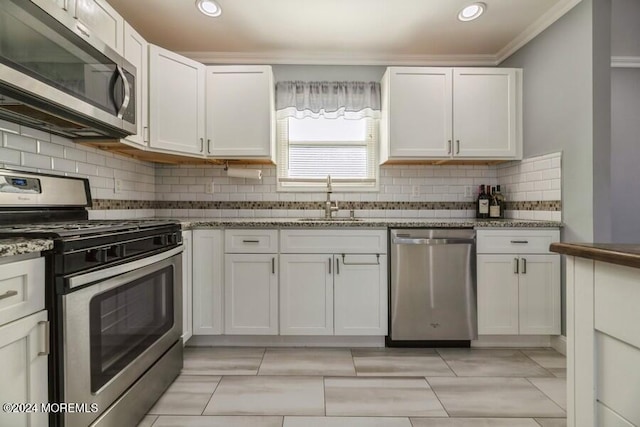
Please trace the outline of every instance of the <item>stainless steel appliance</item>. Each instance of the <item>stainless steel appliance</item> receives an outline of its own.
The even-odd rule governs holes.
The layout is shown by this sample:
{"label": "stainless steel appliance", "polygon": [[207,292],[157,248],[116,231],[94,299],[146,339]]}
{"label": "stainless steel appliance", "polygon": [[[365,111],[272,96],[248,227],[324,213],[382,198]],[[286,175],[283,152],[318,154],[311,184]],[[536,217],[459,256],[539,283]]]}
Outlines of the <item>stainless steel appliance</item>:
{"label": "stainless steel appliance", "polygon": [[0,170],[0,237],[48,237],[54,239],[54,250],[46,255],[46,303],[50,322],[51,352],[49,357],[50,403],[78,403],[97,410],[50,413],[50,425],[70,427],[136,425],[182,369],[182,288],[182,252],[180,224],[170,221],[143,220],[111,221],[92,221],[87,219],[91,199],[88,180],[4,170]]}
{"label": "stainless steel appliance", "polygon": [[136,80],[136,70],[132,65],[90,33],[84,25],[50,0],[1,0],[0,5],[0,118],[67,137],[87,139],[121,138],[136,132],[135,90]]}
{"label": "stainless steel appliance", "polygon": [[477,338],[477,316],[475,254],[475,231],[471,229],[391,229],[390,234],[390,317],[388,345],[469,346],[471,340]]}

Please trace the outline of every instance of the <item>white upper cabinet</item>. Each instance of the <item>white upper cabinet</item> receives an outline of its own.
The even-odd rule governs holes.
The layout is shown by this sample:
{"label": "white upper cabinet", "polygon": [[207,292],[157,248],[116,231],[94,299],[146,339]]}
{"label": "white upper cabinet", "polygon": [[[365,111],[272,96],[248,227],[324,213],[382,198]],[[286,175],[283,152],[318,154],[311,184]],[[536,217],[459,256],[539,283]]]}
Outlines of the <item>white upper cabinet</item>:
{"label": "white upper cabinet", "polygon": [[389,67],[384,75],[382,83],[381,162],[409,160],[452,159],[518,159],[522,156],[521,101],[521,70],[504,68],[441,68],[419,67]]}
{"label": "white upper cabinet", "polygon": [[128,136],[125,141],[142,146],[146,146],[148,139],[148,44],[145,39],[136,32],[129,24],[125,22],[124,29],[124,50],[123,54],[125,59],[136,67],[137,72],[135,93],[136,111],[136,123],[137,129],[136,134]]}
{"label": "white upper cabinet", "polygon": [[206,71],[206,121],[207,155],[218,158],[259,158],[273,160],[275,156],[274,87],[272,69],[268,66],[207,66]]}
{"label": "white upper cabinet", "polygon": [[204,154],[205,114],[205,66],[197,62],[154,45],[150,45],[149,52],[149,117],[150,139],[149,144],[151,148],[195,155]]}
{"label": "white upper cabinet", "polygon": [[448,68],[428,68],[395,67],[388,69],[382,81],[383,99],[383,139],[389,144],[382,147],[382,152],[392,158],[450,157],[451,153],[452,127],[452,70]]}
{"label": "white upper cabinet", "polygon": [[518,93],[517,70],[504,68],[455,68],[453,72],[454,78],[453,105],[454,155],[462,157],[507,158],[516,158],[520,151],[518,145],[522,141],[519,134],[518,117],[520,109],[518,105],[519,99]]}
{"label": "white upper cabinet", "polygon": [[[81,27],[78,28],[90,42],[92,37],[96,37],[120,54],[123,54],[124,45],[123,41],[124,29],[123,31],[125,20],[104,0],[69,0],[67,4],[68,10],[78,21],[86,27],[88,34],[84,34]],[[63,8],[65,2],[63,1]]]}

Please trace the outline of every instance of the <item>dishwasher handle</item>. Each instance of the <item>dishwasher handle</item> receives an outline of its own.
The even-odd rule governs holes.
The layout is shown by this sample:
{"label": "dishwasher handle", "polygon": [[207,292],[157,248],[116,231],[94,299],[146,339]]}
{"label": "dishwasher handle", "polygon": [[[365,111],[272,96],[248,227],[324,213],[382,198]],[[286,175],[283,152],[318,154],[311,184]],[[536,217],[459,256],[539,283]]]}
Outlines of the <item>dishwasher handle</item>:
{"label": "dishwasher handle", "polygon": [[395,237],[391,240],[393,244],[406,245],[427,245],[431,246],[436,245],[461,244],[474,244],[476,239],[462,238],[438,238],[434,239],[428,238],[401,238]]}

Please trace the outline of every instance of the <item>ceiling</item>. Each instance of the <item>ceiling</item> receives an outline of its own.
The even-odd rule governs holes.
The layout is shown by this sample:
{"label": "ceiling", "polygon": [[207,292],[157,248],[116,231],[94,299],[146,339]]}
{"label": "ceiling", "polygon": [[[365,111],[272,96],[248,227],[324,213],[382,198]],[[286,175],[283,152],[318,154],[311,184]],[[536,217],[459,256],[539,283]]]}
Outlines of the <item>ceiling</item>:
{"label": "ceiling", "polygon": [[456,20],[457,13],[472,0],[218,0],[223,12],[215,19],[199,14],[194,0],[107,0],[148,41],[205,63],[239,63],[365,65],[496,65],[563,15],[582,0],[484,0],[488,10],[477,20],[465,23]]}

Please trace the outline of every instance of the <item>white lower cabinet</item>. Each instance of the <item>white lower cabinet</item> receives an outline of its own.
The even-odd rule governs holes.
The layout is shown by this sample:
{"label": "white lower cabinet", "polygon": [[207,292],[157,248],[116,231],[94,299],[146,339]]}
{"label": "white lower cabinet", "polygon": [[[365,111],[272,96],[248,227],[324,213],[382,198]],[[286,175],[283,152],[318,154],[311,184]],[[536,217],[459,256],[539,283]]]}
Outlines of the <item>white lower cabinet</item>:
{"label": "white lower cabinet", "polygon": [[225,294],[225,334],[234,335],[278,335],[278,279],[276,266],[277,262],[277,254],[225,254],[224,286]]}
{"label": "white lower cabinet", "polygon": [[333,335],[334,327],[333,311],[334,299],[333,259],[332,255],[318,254],[282,254],[280,258],[280,335]]}
{"label": "white lower cabinet", "polygon": [[[386,231],[372,230],[284,230],[280,232],[280,252],[291,252],[281,254],[280,289],[280,334],[285,335],[344,335],[359,336],[368,335],[383,336],[387,334],[387,276]],[[337,253],[318,253],[332,247]],[[364,246],[359,244],[366,241],[370,244]]]}
{"label": "white lower cabinet", "polygon": [[[0,385],[0,402],[5,403],[48,403],[48,373],[47,358],[48,350],[45,343],[48,332],[47,311],[39,312],[4,325],[0,327]],[[48,418],[46,413],[38,412],[28,413],[24,411],[8,412],[0,411],[0,425],[16,427],[43,427],[48,425]]]}
{"label": "white lower cabinet", "polygon": [[193,230],[192,239],[192,289],[193,335],[219,335],[223,333],[223,262],[224,258],[223,243],[223,231],[215,229],[204,229],[200,230]]}
{"label": "white lower cabinet", "polygon": [[[542,245],[540,240],[559,241],[559,234],[557,230],[545,231],[526,231],[525,236],[512,230],[496,231],[478,231],[478,246],[477,265],[478,331],[479,335],[559,335],[561,326],[560,277],[560,255],[548,254],[548,244]],[[509,245],[516,245],[518,252],[512,251]],[[496,253],[502,251],[508,253]]]}
{"label": "white lower cabinet", "polygon": [[342,256],[335,255],[336,265],[334,280],[334,323],[335,335],[386,335],[388,322],[387,317],[387,256],[375,254],[347,254]]}
{"label": "white lower cabinet", "polygon": [[182,303],[183,319],[182,325],[183,329],[182,337],[184,345],[193,334],[193,313],[192,315],[193,302],[192,293],[193,287],[192,276],[193,278],[192,255],[192,231],[182,231],[182,238],[184,249],[182,255],[182,293],[183,299]]}

